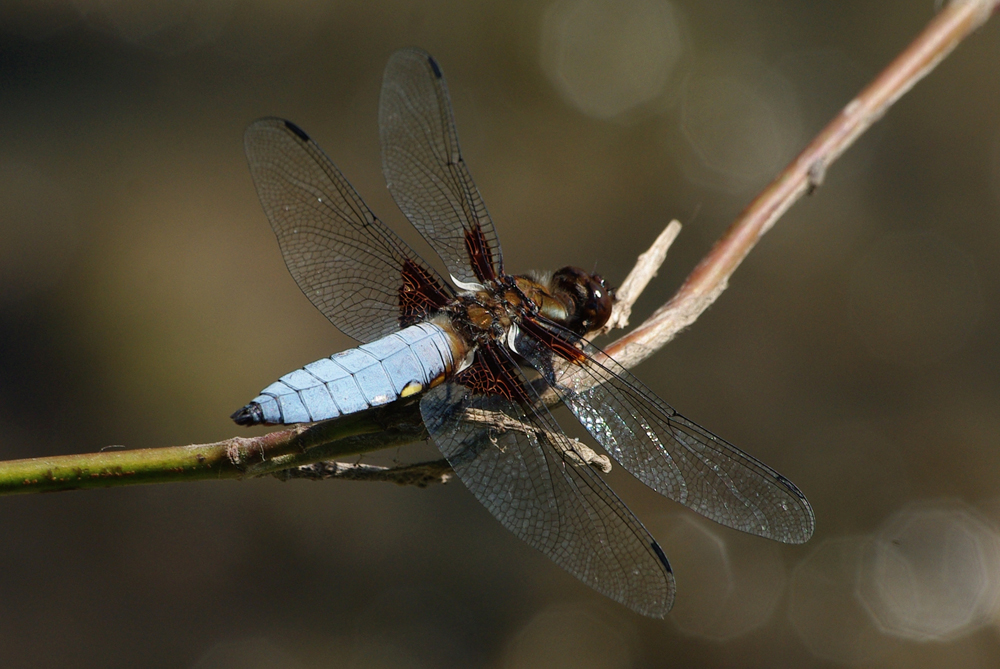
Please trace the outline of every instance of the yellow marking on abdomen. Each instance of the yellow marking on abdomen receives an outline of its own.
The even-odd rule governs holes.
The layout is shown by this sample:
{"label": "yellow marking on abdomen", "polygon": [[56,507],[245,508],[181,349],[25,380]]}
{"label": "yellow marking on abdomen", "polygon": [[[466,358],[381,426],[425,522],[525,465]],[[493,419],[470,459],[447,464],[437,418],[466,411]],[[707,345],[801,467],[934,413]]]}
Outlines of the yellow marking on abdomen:
{"label": "yellow marking on abdomen", "polygon": [[404,387],[400,393],[400,398],[406,398],[416,394],[423,390],[423,386],[421,383],[413,381],[415,382],[411,382]]}

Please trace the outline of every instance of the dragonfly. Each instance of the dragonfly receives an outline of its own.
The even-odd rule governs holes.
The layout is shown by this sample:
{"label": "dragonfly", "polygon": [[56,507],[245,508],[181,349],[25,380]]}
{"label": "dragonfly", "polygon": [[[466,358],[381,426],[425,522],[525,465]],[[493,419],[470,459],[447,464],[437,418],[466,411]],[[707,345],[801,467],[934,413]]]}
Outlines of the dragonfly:
{"label": "dragonfly", "polygon": [[447,280],[376,217],[318,144],[293,122],[277,118],[259,119],[246,130],[245,147],[253,181],[290,273],[304,294],[336,327],[362,345],[316,361],[281,377],[231,417],[239,425],[307,423],[328,420],[408,398],[416,399],[428,433],[465,486],[505,528],[589,586],[638,613],[663,618],[673,605],[676,583],[663,549],[596,470],[600,467],[585,446],[565,435],[552,415],[546,393],[555,393],[611,458],[649,488],[723,525],[792,545],[808,541],[815,527],[814,512],[802,492],[783,475],[676,412],[586,337],[607,323],[616,297],[603,278],[575,267],[516,275],[506,273],[496,229],[461,154],[448,89],[439,64],[425,51],[410,47],[393,53],[385,69],[378,114],[384,175],[394,201],[447,268]]}

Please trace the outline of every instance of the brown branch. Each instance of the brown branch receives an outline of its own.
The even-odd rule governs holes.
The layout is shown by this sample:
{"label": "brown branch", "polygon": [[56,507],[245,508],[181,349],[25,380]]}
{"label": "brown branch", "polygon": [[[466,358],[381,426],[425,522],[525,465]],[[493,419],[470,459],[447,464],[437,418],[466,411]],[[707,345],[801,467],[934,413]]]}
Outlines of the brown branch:
{"label": "brown branch", "polygon": [[984,23],[1000,6],[999,0],[952,0],[929,24],[921,34],[870,84],[835,117],[799,155],[753,200],[688,277],[675,295],[640,326],[605,348],[607,353],[625,367],[635,366],[671,340],[675,335],[695,321],[725,290],[729,278],[757,242],[801,196],[818,188],[830,166],[860,135],[885,114],[889,107],[929,72],[965,38]]}
{"label": "brown branch", "polygon": [[[300,426],[253,438],[236,438],[212,444],[98,453],[0,462],[0,495],[212,478],[240,478],[276,474],[284,478],[323,478],[315,472],[334,472],[326,478],[353,478],[357,480],[402,480],[401,470],[376,476],[372,468],[334,463],[312,466],[319,462],[401,445],[428,438],[414,402],[400,403],[311,426]],[[798,198],[820,186],[826,171],[841,154],[896,101],[1000,7],[1000,0],[952,0],[914,41],[817,136],[745,210],[688,277],[674,296],[636,329],[606,347],[605,352],[625,367],[633,367],[653,353],[699,317],[725,289],[729,278],[759,239]],[[656,271],[670,242],[666,241],[661,251],[645,253],[618,295],[623,304],[614,322],[624,324],[635,298]],[[439,461],[410,466],[416,481],[445,477]],[[669,226],[653,248],[669,235]]]}

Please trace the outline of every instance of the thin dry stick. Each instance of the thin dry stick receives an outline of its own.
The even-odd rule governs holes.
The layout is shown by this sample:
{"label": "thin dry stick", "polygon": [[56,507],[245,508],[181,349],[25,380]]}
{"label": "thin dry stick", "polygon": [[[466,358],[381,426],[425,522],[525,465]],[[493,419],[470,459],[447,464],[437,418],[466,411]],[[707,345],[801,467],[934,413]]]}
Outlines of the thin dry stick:
{"label": "thin dry stick", "polygon": [[[780,175],[745,210],[689,276],[672,299],[635,330],[606,347],[606,353],[628,368],[647,358],[695,320],[724,291],[729,278],[759,239],[798,198],[821,184],[826,170],[870,125],[1000,7],[1000,0],[952,0],[916,39],[856,99],[852,101]],[[0,495],[210,478],[237,478],[267,475],[339,457],[410,443],[427,437],[413,402],[399,404],[312,426],[293,428],[254,438],[237,438],[213,444],[122,451],[0,462]]]}
{"label": "thin dry stick", "polygon": [[[294,478],[318,480],[335,479],[394,482],[400,485],[413,485],[424,487],[432,483],[446,483],[455,475],[446,459],[393,467],[383,467],[358,463],[321,462],[275,473],[275,477],[285,480]],[[504,414],[476,409],[466,409],[466,420],[479,423],[494,432],[531,430],[538,439],[561,451],[570,465],[580,467],[592,467],[605,473],[610,472],[612,467],[609,457],[598,453],[581,442],[558,432],[537,430]]]}
{"label": "thin dry stick", "polygon": [[616,301],[607,324],[597,334],[602,334],[614,329],[626,328],[635,302],[649,283],[655,276],[665,260],[668,250],[682,229],[678,220],[672,220],[646,252],[640,255],[635,266],[615,293]]}

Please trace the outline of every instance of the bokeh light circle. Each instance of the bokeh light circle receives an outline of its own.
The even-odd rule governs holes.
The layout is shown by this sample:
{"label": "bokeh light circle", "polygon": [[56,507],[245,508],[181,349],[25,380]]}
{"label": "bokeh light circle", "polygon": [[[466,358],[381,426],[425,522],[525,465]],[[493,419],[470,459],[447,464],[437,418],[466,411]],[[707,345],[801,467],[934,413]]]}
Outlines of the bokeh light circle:
{"label": "bokeh light circle", "polygon": [[1000,589],[1000,535],[991,523],[971,508],[958,502],[940,501],[909,505],[890,517],[868,545],[861,559],[857,589],[858,595],[872,619],[884,633],[913,640],[950,639],[970,633],[990,620],[996,611]]}
{"label": "bokeh light circle", "polygon": [[541,56],[543,70],[566,101],[586,115],[601,119],[615,118],[660,96],[683,52],[683,42],[677,9],[665,0],[624,0],[618,3],[607,0],[560,0],[548,8],[543,21]]}
{"label": "bokeh light circle", "polygon": [[856,583],[860,559],[870,539],[863,536],[848,536],[825,540],[804,560],[798,564],[792,572],[788,618],[796,634],[813,656],[824,660],[851,665],[873,661],[883,655],[891,642],[872,621],[856,593]]}
{"label": "bokeh light circle", "polygon": [[785,588],[786,574],[778,544],[762,540],[755,536],[718,529],[703,521],[684,514],[664,541],[677,579],[679,596],[668,618],[685,634],[720,641],[738,637],[763,626],[769,621]]}
{"label": "bokeh light circle", "polygon": [[794,88],[790,82],[774,69],[737,54],[727,54],[701,64],[689,79],[682,95],[680,128],[691,154],[682,158],[682,167],[688,179],[695,183],[731,193],[761,186],[775,176],[801,146],[801,116]]}

